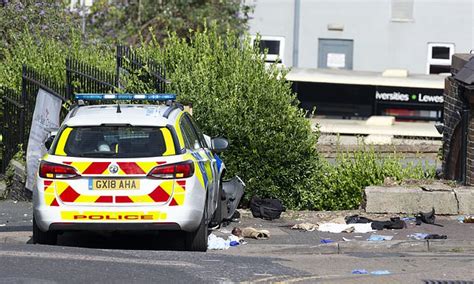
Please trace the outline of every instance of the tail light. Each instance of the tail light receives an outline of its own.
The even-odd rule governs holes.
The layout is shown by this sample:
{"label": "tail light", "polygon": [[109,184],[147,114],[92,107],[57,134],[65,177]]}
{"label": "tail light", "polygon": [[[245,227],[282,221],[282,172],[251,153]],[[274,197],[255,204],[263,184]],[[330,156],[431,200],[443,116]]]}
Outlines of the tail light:
{"label": "tail light", "polygon": [[148,175],[148,177],[160,179],[186,178],[191,177],[194,173],[194,165],[192,161],[186,161],[181,163],[171,164],[164,165],[153,168]]}
{"label": "tail light", "polygon": [[41,161],[39,169],[39,175],[41,178],[60,179],[66,179],[78,177],[79,175],[74,168],[66,165],[58,164],[42,161]]}

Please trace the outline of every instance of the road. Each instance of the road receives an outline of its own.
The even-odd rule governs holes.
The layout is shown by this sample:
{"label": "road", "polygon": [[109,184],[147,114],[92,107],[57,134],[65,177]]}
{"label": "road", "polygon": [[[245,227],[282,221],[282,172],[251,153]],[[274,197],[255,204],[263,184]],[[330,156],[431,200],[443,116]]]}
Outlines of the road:
{"label": "road", "polygon": [[[474,279],[474,254],[416,253],[394,254],[361,253],[338,255],[321,255],[272,252],[271,247],[260,253],[258,246],[250,245],[244,249],[238,247],[223,251],[215,251],[204,253],[196,253],[177,251],[112,248],[115,240],[108,238],[103,238],[109,248],[93,248],[62,246],[48,246],[24,244],[0,244],[0,283],[85,283],[89,282],[116,283],[202,283],[240,282],[244,281],[255,282],[278,282],[276,281],[307,283],[353,283],[361,281],[368,283],[442,283],[429,281],[451,280],[464,281],[458,283],[474,283],[469,281]],[[364,275],[351,275],[353,269],[364,269],[369,272],[379,270],[387,270],[392,273],[386,276]],[[148,242],[143,236],[133,236],[134,240],[144,244]]]}
{"label": "road", "polygon": [[[443,227],[428,225],[416,226],[410,223],[408,228],[398,231],[384,230],[381,234],[394,236],[397,241],[385,242],[378,245],[361,241],[344,242],[341,237],[364,240],[371,234],[335,234],[289,230],[289,224],[312,221],[324,221],[339,216],[344,216],[363,212],[351,211],[329,212],[287,212],[281,219],[270,221],[252,218],[247,212],[238,222],[212,233],[225,237],[234,226],[244,227],[248,226],[267,229],[272,233],[269,240],[248,240],[248,244],[230,248],[223,251],[209,251],[205,253],[173,251],[179,247],[172,235],[92,233],[66,233],[60,236],[58,246],[31,245],[31,203],[5,201],[0,203],[0,283],[80,283],[89,282],[120,283],[195,283],[250,282],[349,283],[450,283],[437,281],[466,281],[457,283],[474,283],[474,245],[472,241],[474,224],[461,224],[453,217],[438,218]],[[407,235],[416,232],[446,234],[449,238],[431,246],[426,251],[426,243],[409,241]],[[392,274],[383,276],[351,274],[354,269],[363,269],[369,272],[386,269]],[[330,238],[338,243],[321,245],[320,240]],[[379,216],[382,220],[388,216]]]}

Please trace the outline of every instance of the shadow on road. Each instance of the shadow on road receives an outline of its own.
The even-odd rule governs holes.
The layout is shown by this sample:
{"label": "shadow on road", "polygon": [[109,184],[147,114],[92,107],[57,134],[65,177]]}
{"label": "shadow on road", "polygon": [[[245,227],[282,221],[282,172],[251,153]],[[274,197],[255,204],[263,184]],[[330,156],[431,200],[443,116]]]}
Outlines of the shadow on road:
{"label": "shadow on road", "polygon": [[92,248],[141,250],[184,250],[184,242],[181,232],[164,231],[160,232],[129,232],[125,233],[113,232],[85,232],[80,231],[76,232],[66,232],[58,236],[58,245],[63,246]]}

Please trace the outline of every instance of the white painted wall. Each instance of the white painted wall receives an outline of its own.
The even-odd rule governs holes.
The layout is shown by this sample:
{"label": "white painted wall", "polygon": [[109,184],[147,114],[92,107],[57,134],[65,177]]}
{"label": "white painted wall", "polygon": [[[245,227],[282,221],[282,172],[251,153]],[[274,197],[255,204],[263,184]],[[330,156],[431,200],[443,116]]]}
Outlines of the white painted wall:
{"label": "white painted wall", "polygon": [[[427,73],[428,43],[434,42],[447,43],[454,43],[456,52],[461,53],[468,52],[474,48],[474,0],[414,0],[413,21],[401,22],[392,22],[391,17],[391,0],[300,0],[300,18],[298,67],[317,68],[319,38],[344,39],[352,39],[354,43],[353,70],[378,71],[394,68],[408,69],[410,73]],[[283,61],[286,66],[292,66],[293,44],[294,12],[295,0],[246,0],[246,3],[255,5],[255,10],[249,23],[250,27],[250,34],[260,33],[265,36],[278,36],[285,37],[285,49]],[[328,24],[339,24],[344,26],[343,31],[328,31]]]}

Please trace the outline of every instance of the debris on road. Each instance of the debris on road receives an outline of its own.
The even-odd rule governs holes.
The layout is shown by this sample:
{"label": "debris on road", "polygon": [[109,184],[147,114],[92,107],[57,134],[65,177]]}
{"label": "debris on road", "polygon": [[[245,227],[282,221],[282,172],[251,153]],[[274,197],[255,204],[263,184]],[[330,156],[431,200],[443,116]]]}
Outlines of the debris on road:
{"label": "debris on road", "polygon": [[461,223],[474,223],[474,216],[461,216],[456,219]]}
{"label": "debris on road", "polygon": [[311,232],[317,229],[318,227],[318,225],[311,223],[299,223],[301,224],[297,224],[291,227],[291,229],[303,230],[306,231]]}
{"label": "debris on road", "polygon": [[[391,274],[391,272],[387,270],[378,270],[370,272],[371,275],[387,275]],[[354,269],[356,270],[352,270],[352,274],[358,274],[365,275],[370,273],[367,270],[363,269]]]}
{"label": "debris on road", "polygon": [[373,271],[369,274],[374,275],[387,275],[391,274],[391,272],[387,270],[380,270],[376,271]]}
{"label": "debris on road", "polygon": [[230,242],[224,239],[213,234],[210,234],[208,237],[208,250],[225,250],[229,248],[230,246]]}
{"label": "debris on road", "polygon": [[420,212],[415,216],[416,218],[416,225],[420,225],[423,223],[429,224],[441,227],[443,227],[443,225],[437,224],[435,222],[436,219],[435,212],[434,206],[431,211],[427,213]]}
{"label": "debris on road", "polygon": [[260,240],[266,239],[270,238],[270,232],[267,230],[258,230],[252,227],[247,227],[242,229],[242,236],[245,238],[252,238]]}
{"label": "debris on road", "polygon": [[334,241],[330,239],[321,239],[320,242],[321,244],[325,244],[334,243]]}
{"label": "debris on road", "polygon": [[353,232],[356,233],[366,233],[375,231],[372,228],[370,223],[364,224],[345,224],[327,223],[323,223],[318,225],[318,231],[324,232],[337,233],[341,233],[351,228],[353,228]]}
{"label": "debris on road", "polygon": [[352,274],[368,274],[368,271],[364,269],[354,269],[356,270],[352,270]]}
{"label": "debris on road", "polygon": [[373,234],[366,240],[369,241],[389,241],[393,239],[393,236],[385,235],[377,235]]}
{"label": "debris on road", "polygon": [[432,239],[447,239],[447,235],[432,234],[420,233],[417,233],[413,234],[406,236],[411,239],[419,240]]}
{"label": "debris on road", "polygon": [[364,217],[357,215],[353,215],[345,218],[347,224],[365,224],[370,223],[372,228],[372,229],[376,230],[391,229],[401,229],[406,228],[406,223],[398,217],[393,217],[389,219],[391,220],[385,221],[380,221],[374,220]]}

